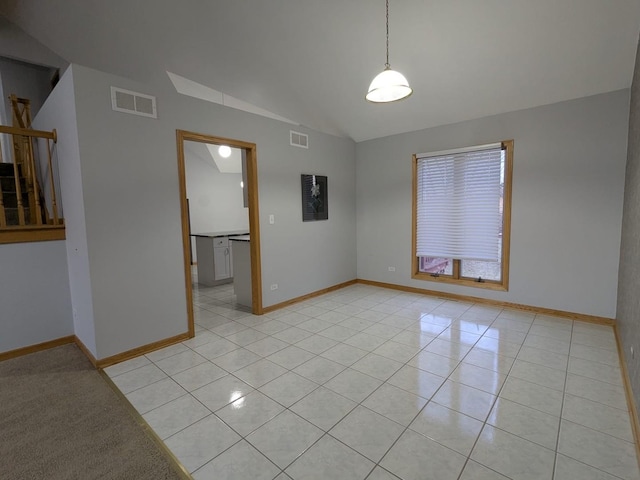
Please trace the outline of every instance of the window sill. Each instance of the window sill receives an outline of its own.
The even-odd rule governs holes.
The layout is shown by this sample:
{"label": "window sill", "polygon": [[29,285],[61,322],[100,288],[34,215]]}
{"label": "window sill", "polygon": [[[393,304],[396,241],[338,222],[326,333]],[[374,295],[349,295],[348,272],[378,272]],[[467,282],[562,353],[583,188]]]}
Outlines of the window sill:
{"label": "window sill", "polygon": [[418,280],[452,284],[469,287],[479,288],[497,291],[508,291],[508,284],[487,280],[480,282],[470,279],[455,279],[448,276],[440,275],[436,277],[432,276],[432,274],[419,272],[412,274],[412,278]]}

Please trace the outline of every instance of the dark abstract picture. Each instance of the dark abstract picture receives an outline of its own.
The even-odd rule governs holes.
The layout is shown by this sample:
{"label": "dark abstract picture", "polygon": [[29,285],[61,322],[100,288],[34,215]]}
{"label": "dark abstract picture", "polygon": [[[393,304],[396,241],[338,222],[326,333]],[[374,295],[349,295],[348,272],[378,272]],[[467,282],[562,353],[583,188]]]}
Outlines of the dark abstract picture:
{"label": "dark abstract picture", "polygon": [[328,220],[327,190],[327,177],[324,176],[301,174],[302,198],[302,213],[303,221]]}

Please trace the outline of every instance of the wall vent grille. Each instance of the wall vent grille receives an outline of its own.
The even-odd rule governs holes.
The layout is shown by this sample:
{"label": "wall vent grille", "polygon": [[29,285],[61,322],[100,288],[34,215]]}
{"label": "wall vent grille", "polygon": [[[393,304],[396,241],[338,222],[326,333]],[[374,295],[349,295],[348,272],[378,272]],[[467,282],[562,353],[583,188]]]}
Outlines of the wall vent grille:
{"label": "wall vent grille", "polygon": [[127,90],[112,86],[111,91],[112,109],[115,111],[149,117],[153,118],[157,118],[156,102],[156,98],[153,96]]}
{"label": "wall vent grille", "polygon": [[299,147],[307,149],[309,148],[308,141],[308,135],[298,132],[291,130],[290,133],[290,145]]}

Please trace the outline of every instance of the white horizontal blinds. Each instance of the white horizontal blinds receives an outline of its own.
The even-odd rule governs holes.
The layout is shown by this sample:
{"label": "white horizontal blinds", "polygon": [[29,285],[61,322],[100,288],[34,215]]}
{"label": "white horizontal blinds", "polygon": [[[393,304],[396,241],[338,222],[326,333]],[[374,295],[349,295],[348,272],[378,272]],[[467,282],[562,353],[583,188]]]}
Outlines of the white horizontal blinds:
{"label": "white horizontal blinds", "polygon": [[502,219],[500,210],[502,149],[500,144],[478,147],[477,148],[417,155],[417,256],[423,256],[491,261],[499,261],[499,235]]}

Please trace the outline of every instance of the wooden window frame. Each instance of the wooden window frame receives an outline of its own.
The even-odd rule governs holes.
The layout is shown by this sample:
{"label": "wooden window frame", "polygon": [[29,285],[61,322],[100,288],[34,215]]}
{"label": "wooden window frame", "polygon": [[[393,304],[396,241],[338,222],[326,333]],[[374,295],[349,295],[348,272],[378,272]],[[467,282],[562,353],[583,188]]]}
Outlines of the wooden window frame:
{"label": "wooden window frame", "polygon": [[461,260],[453,258],[452,275],[426,273],[419,270],[419,258],[416,253],[417,249],[417,171],[418,158],[415,153],[412,158],[412,249],[411,256],[412,279],[429,281],[502,291],[508,291],[509,280],[510,241],[513,167],[513,158],[514,140],[501,141],[505,156],[504,188],[503,195],[503,222],[502,247],[501,281],[485,280],[481,282],[469,277],[461,277]]}

